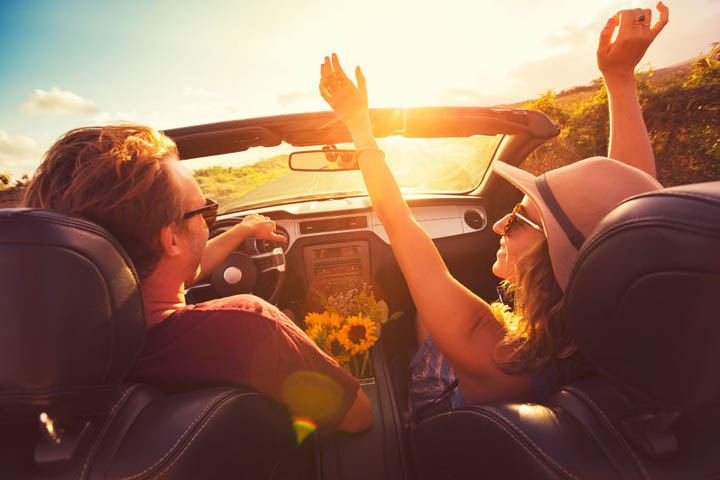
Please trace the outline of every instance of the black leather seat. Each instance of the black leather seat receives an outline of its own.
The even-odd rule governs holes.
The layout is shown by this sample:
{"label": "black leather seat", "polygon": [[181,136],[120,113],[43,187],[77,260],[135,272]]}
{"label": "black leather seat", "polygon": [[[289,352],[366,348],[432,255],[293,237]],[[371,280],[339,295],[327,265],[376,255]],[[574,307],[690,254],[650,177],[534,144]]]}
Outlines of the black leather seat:
{"label": "black leather seat", "polygon": [[[125,252],[105,230],[82,218],[46,210],[8,209],[0,211],[0,478],[64,479],[149,478],[187,479],[210,478],[301,478],[308,471],[307,456],[298,446],[287,410],[264,396],[245,388],[214,388],[168,395],[149,385],[123,383],[123,379],[143,345],[146,329],[137,276]],[[57,441],[39,419],[44,412],[52,422]]]}
{"label": "black leather seat", "polygon": [[436,416],[419,424],[412,436],[416,467],[423,478],[442,479],[498,478],[579,479],[720,479],[720,382],[715,368],[720,362],[720,181],[647,193],[624,201],[603,220],[583,246],[566,292],[565,315],[581,351],[600,374],[564,387],[543,405],[525,404],[477,405]]}

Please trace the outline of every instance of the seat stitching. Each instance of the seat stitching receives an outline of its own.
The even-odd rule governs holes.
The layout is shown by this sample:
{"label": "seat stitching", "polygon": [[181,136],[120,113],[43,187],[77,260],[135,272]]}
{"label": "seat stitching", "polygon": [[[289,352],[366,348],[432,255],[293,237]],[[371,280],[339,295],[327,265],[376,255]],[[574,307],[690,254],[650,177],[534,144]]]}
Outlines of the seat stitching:
{"label": "seat stitching", "polygon": [[[192,422],[178,438],[174,444],[170,447],[160,459],[142,471],[131,476],[123,477],[123,480],[133,480],[141,477],[148,472],[158,467],[173,451],[184,438],[188,432],[198,424],[209,410],[217,405],[222,397],[228,397],[237,393],[238,392],[223,392],[212,399],[203,410]],[[187,448],[187,444],[177,457],[170,464],[171,467],[177,460]],[[192,441],[202,429],[207,422],[205,422],[198,432],[196,432],[188,443],[192,443]],[[237,396],[254,395],[256,394],[245,392]],[[161,474],[168,470],[167,468],[161,472]],[[208,419],[214,415],[214,412]]]}
{"label": "seat stitching", "polygon": [[[715,236],[717,235],[717,225],[707,223],[707,218],[701,217],[687,217],[680,219],[674,216],[669,216],[658,214],[642,215],[635,216],[614,222],[613,225],[598,233],[598,235],[591,237],[594,243],[608,236],[617,234],[618,231],[624,231],[627,227],[638,228],[657,227],[679,229],[689,229],[696,233],[709,234]],[[661,222],[670,220],[671,224]],[[642,225],[638,224],[643,221]]]}
{"label": "seat stitching", "polygon": [[[45,216],[27,215],[23,214],[21,219],[31,218],[36,221],[62,226],[69,227],[95,234],[107,241],[116,249],[121,256],[129,265],[133,265],[127,253],[117,240],[102,227],[88,219],[82,218],[73,219],[69,218],[52,218]],[[1,217],[0,221],[12,223],[17,223],[17,217]],[[137,283],[138,278],[134,268],[130,268]]]}
{"label": "seat stitching", "polygon": [[574,479],[578,478],[563,467],[553,459],[538,445],[513,422],[508,418],[501,413],[497,408],[491,407],[485,407],[491,410],[497,415],[502,418],[512,426],[516,432],[518,434],[522,437],[529,443],[533,445],[538,451],[542,453],[546,460],[548,461],[568,476]]}
{"label": "seat stitching", "polygon": [[[622,465],[615,461],[613,454],[606,448],[601,438],[583,421],[577,416],[573,410],[568,408],[565,402],[560,402],[557,404],[570,413],[576,418],[578,419],[580,427],[594,440],[600,450],[604,453],[606,457],[617,470],[622,471]],[[573,393],[567,390],[570,387],[564,387],[563,390],[569,394]]]}
{"label": "seat stitching", "polygon": [[167,473],[182,456],[194,441],[197,436],[201,433],[210,421],[221,409],[218,409],[213,412],[207,418],[200,427],[193,435],[176,457],[161,471],[158,473],[157,478],[159,478]]}
{"label": "seat stitching", "polygon": [[[555,478],[561,478],[539,459],[537,453],[529,449],[528,446],[521,442],[517,442],[529,455],[530,457],[546,471]],[[520,434],[523,438],[534,446],[556,467],[571,478],[577,480],[577,477],[572,474],[559,465],[550,458],[527,436],[513,428],[512,431]],[[481,416],[495,423],[506,430],[508,426],[489,415],[484,415],[477,411],[469,410],[464,410],[463,413],[469,413],[475,415]],[[491,411],[502,418],[511,425],[515,427],[514,423],[509,420],[497,410],[488,406],[483,406],[483,408]],[[456,414],[455,412],[450,412],[431,418],[437,418],[445,416],[450,416]]]}
{"label": "seat stitching", "polygon": [[640,198],[655,197],[664,197],[674,199],[688,199],[709,201],[711,203],[717,205],[719,200],[717,195],[710,194],[706,194],[702,192],[681,191],[675,190],[661,190],[643,194],[639,194],[643,197],[637,196],[631,197],[621,203],[626,203],[632,200],[636,200]]}
{"label": "seat stitching", "polygon": [[[578,479],[575,476],[556,463],[543,452],[535,442],[534,442],[522,432],[517,430],[517,428],[512,428],[515,433],[519,433],[523,438],[534,446],[554,465],[560,470],[573,479]],[[517,442],[530,456],[534,460],[549,473],[556,478],[561,478],[554,472],[538,458],[538,454],[530,449],[526,445],[521,442]],[[517,426],[496,409],[490,407],[486,407],[502,418],[513,427]],[[496,419],[490,416],[487,416],[488,419],[498,424],[499,425],[507,428],[507,425],[503,424]]]}
{"label": "seat stitching", "polygon": [[47,399],[51,397],[64,396],[75,396],[79,394],[85,395],[90,394],[108,392],[117,388],[118,384],[110,385],[94,386],[78,385],[80,386],[56,388],[54,387],[43,389],[34,389],[10,390],[0,391],[0,399],[4,400],[29,399],[34,399],[40,397]]}
{"label": "seat stitching", "polygon": [[210,408],[212,408],[220,397],[227,395],[227,391],[218,395],[213,398],[200,413],[186,428],[184,432],[180,435],[172,446],[165,452],[161,458],[140,472],[125,478],[129,480],[140,477],[150,470],[156,468],[158,464],[162,463],[171,453],[184,438],[187,433],[200,421]]}
{"label": "seat stitching", "polygon": [[[113,237],[104,229],[88,219],[82,218],[73,219],[69,218],[52,218],[47,216],[29,215],[22,215],[20,220],[31,219],[40,223],[51,224],[70,227],[96,234],[108,240],[114,244],[118,241]],[[9,222],[18,223],[18,217],[4,217],[3,220]]]}
{"label": "seat stitching", "polygon": [[273,476],[277,470],[278,469],[279,461],[276,461],[270,473],[267,478],[269,480],[273,478]]}
{"label": "seat stitching", "polygon": [[138,389],[140,385],[134,385],[127,389],[121,397],[112,408],[103,428],[96,438],[96,439],[91,448],[85,461],[79,478],[81,479],[85,478],[90,462],[94,457],[97,452],[97,450],[120,408],[125,402],[132,392]]}
{"label": "seat stitching", "polygon": [[620,444],[628,451],[635,461],[640,471],[644,478],[649,478],[648,474],[638,457],[622,435],[615,427],[609,419],[596,403],[587,395],[583,391],[571,386],[565,387],[565,389],[574,393],[584,399],[599,416],[620,441]]}

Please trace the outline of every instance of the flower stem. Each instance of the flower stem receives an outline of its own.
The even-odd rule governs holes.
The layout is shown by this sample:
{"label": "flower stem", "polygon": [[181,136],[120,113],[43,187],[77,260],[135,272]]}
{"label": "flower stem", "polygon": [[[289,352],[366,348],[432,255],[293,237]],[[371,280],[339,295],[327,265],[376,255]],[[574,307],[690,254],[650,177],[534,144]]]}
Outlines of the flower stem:
{"label": "flower stem", "polygon": [[367,366],[369,355],[369,350],[366,350],[364,353],[363,361],[360,373],[361,378],[365,376],[365,371]]}
{"label": "flower stem", "polygon": [[357,358],[354,354],[351,358],[352,370],[351,374],[352,373],[355,377],[359,378],[360,376],[359,367],[358,363]]}

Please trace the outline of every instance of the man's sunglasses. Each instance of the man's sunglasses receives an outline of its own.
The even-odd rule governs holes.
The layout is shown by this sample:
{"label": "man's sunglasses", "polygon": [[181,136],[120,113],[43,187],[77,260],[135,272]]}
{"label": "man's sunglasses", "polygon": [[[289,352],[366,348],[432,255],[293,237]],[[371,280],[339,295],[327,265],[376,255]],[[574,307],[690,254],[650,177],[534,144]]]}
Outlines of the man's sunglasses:
{"label": "man's sunglasses", "polygon": [[197,214],[201,214],[209,230],[213,226],[216,220],[218,209],[218,204],[214,201],[208,198],[206,201],[206,205],[197,209],[189,211],[183,214],[183,221]]}
{"label": "man's sunglasses", "polygon": [[527,218],[526,216],[520,213],[523,209],[523,205],[519,203],[513,209],[507,221],[501,234],[501,236],[506,236],[509,232],[516,219],[518,219],[531,227],[539,232],[544,233],[544,229],[541,226]]}

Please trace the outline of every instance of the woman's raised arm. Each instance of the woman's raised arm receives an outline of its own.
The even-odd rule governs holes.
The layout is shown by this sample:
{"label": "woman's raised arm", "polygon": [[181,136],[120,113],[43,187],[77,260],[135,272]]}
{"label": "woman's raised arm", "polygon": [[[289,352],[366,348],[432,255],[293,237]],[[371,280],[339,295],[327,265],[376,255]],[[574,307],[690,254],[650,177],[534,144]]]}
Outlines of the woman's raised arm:
{"label": "woman's raised arm", "polygon": [[[634,71],[650,44],[668,22],[669,10],[662,2],[658,2],[657,7],[660,14],[658,21],[651,26],[652,11],[648,9],[638,9],[622,10],[608,20],[600,35],[597,53],[597,62],[603,76],[608,92],[610,120],[610,135],[608,156],[638,168],[655,177],[657,176],[654,156],[640,107]],[[617,28],[617,38],[612,42],[613,35]]]}
{"label": "woman's raised arm", "polygon": [[357,87],[344,73],[337,57],[334,53],[331,58],[326,57],[321,69],[320,93],[349,129],[358,152],[358,161],[375,212],[387,232],[396,258],[405,278],[418,311],[422,313],[423,324],[447,358],[459,377],[467,398],[471,401],[487,401],[512,396],[525,397],[530,384],[525,376],[504,374],[495,364],[493,354],[504,333],[487,304],[452,277],[432,240],[415,220],[401,193],[396,181],[384,159],[384,153],[378,149],[369,119],[367,93],[365,78],[358,67],[356,71]]}

